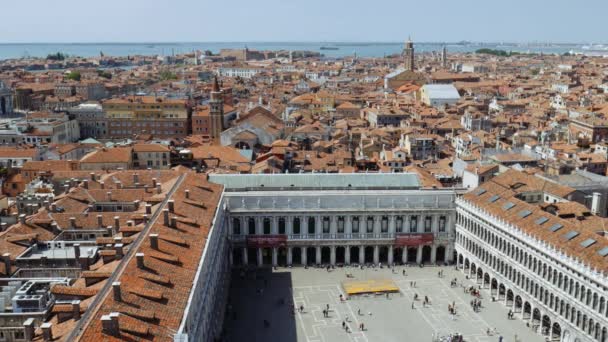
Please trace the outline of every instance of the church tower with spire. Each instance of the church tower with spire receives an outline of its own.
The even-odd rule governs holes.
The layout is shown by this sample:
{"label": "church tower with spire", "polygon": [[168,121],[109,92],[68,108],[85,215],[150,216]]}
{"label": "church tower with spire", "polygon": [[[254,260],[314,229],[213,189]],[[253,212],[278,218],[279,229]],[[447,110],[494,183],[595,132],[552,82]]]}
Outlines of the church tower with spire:
{"label": "church tower with spire", "polygon": [[219,143],[221,134],[224,129],[224,105],[223,94],[220,89],[217,78],[215,76],[212,90],[210,96],[209,107],[210,129],[210,136],[215,142]]}
{"label": "church tower with spire", "polygon": [[408,38],[408,42],[407,40],[405,44],[404,55],[404,66],[406,71],[414,71],[415,67],[414,62],[414,47],[411,38]]}

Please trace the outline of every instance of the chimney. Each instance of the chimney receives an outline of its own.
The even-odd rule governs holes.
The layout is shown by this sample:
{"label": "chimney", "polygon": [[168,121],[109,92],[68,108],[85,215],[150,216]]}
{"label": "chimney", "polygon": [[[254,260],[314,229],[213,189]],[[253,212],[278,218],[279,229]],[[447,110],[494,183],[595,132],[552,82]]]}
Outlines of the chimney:
{"label": "chimney", "polygon": [[46,322],[42,324],[41,323],[40,327],[42,330],[43,336],[43,340],[46,342],[51,341],[53,340],[52,331],[52,323]]}
{"label": "chimney", "polygon": [[107,233],[109,237],[112,237],[114,234],[113,227],[110,225],[109,224],[106,228]]}
{"label": "chimney", "polygon": [[19,217],[19,222],[24,225],[26,224],[26,215],[24,214],[20,214]]}
{"label": "chimney", "polygon": [[138,173],[134,173],[133,176],[133,182],[134,184],[138,184],[139,182],[139,177]]}
{"label": "chimney", "polygon": [[161,194],[162,192],[162,186],[161,186],[162,184],[161,183],[157,183],[156,186],[156,190],[157,194]]}
{"label": "chimney", "polygon": [[75,244],[73,245],[74,251],[74,255],[76,260],[79,260],[80,258],[80,244]]}
{"label": "chimney", "polygon": [[9,253],[5,253],[1,256],[3,257],[4,265],[5,265],[6,275],[9,276],[12,274],[11,269],[11,254]]}
{"label": "chimney", "polygon": [[56,208],[57,208],[56,204],[52,203],[50,209],[51,207],[51,212],[56,212]]}
{"label": "chimney", "polygon": [[63,187],[64,187],[64,192],[67,193],[69,192],[69,188],[70,188],[69,184],[65,183]]}
{"label": "chimney", "polygon": [[170,213],[174,213],[175,211],[174,212],[174,207],[175,203],[174,200],[169,200],[168,203],[168,208]]}
{"label": "chimney", "polygon": [[0,232],[6,231],[7,227],[8,226],[6,222],[2,222],[1,224],[0,222]]}
{"label": "chimney", "polygon": [[135,208],[139,208],[140,206],[141,201],[140,200],[136,200],[132,203],[134,203]]}
{"label": "chimney", "polygon": [[165,226],[169,226],[169,210],[167,209],[163,209],[163,223]]}
{"label": "chimney", "polygon": [[50,209],[50,202],[47,200],[46,200],[42,203],[44,203],[44,206],[48,212]]}
{"label": "chimney", "polygon": [[149,218],[147,214],[144,214],[143,217],[143,221],[145,225],[148,221],[149,219]]}
{"label": "chimney", "polygon": [[91,172],[90,175],[90,180],[94,182],[96,181],[96,176],[94,172]]}
{"label": "chimney", "polygon": [[97,224],[98,228],[102,228],[103,226],[103,216],[101,215],[97,215]]}
{"label": "chimney", "polygon": [[100,183],[99,181],[100,187],[101,189],[105,189],[105,184],[102,180]]}
{"label": "chimney", "polygon": [[54,220],[51,224],[51,228],[53,233],[58,234],[60,233],[58,226],[58,225]]}
{"label": "chimney", "polygon": [[593,192],[592,197],[591,212],[596,215],[600,215],[601,213],[601,193],[597,192]]}
{"label": "chimney", "polygon": [[118,260],[120,260],[124,257],[123,248],[124,245],[121,243],[116,243],[114,246],[114,248],[116,252],[116,257],[114,257]]}
{"label": "chimney", "polygon": [[123,185],[122,182],[118,181],[116,183],[116,187],[119,189],[123,189]]}
{"label": "chimney", "polygon": [[83,182],[83,186],[86,190],[87,189],[89,188],[88,184],[88,180],[86,179],[84,179]]}
{"label": "chimney", "polygon": [[156,178],[152,178],[152,187],[155,188],[156,188],[157,184],[157,180]]}
{"label": "chimney", "polygon": [[177,218],[176,216],[172,216],[171,219],[170,223],[170,227],[175,228],[177,227]]}
{"label": "chimney", "polygon": [[150,204],[146,204],[145,207],[145,213],[149,215],[152,213],[152,205]]}
{"label": "chimney", "polygon": [[190,198],[190,192],[187,188],[185,191],[185,198],[188,199]]}
{"label": "chimney", "polygon": [[121,282],[113,282],[112,285],[113,294],[113,298],[115,302],[120,302],[122,301],[121,292]]}
{"label": "chimney", "polygon": [[79,300],[74,300],[72,301],[73,319],[76,320],[80,319],[80,305],[81,301]]}
{"label": "chimney", "polygon": [[80,256],[79,261],[81,268],[81,269],[85,270],[89,270],[89,260],[87,256]]}
{"label": "chimney", "polygon": [[31,317],[30,317],[23,323],[24,333],[24,337],[26,342],[30,342],[33,341],[35,334],[35,319]]}
{"label": "chimney", "polygon": [[157,250],[158,250],[158,234],[150,234],[149,237],[150,241],[150,245],[152,249]]}
{"label": "chimney", "polygon": [[112,202],[112,193],[113,192],[109,191],[106,193],[106,197],[108,202]]}
{"label": "chimney", "polygon": [[144,261],[144,253],[136,253],[137,267],[141,269],[145,268]]}
{"label": "chimney", "polygon": [[69,219],[70,227],[71,229],[75,229],[76,227],[76,218],[74,217],[70,217]]}
{"label": "chimney", "polygon": [[118,321],[119,313],[113,312],[112,313],[108,315],[104,315],[101,317],[102,329],[106,334],[113,336],[118,336],[119,334],[119,325]]}
{"label": "chimney", "polygon": [[120,223],[119,218],[118,216],[114,216],[114,226],[116,230],[116,232],[118,232],[120,228]]}

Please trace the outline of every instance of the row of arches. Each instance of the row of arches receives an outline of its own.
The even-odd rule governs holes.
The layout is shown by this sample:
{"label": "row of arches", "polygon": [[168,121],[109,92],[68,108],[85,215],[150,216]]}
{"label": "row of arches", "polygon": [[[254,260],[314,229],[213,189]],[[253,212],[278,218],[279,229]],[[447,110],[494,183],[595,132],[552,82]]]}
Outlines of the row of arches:
{"label": "row of arches", "polygon": [[[585,305],[608,319],[608,300],[605,296],[594,289],[587,288],[577,280],[533,254],[526,248],[520,247],[501,237],[485,227],[476,220],[465,215],[458,214],[457,219],[458,225],[473,234],[498,251],[506,255],[516,262],[544,279],[548,282],[566,292],[582,305]],[[461,243],[462,236],[457,230],[457,242]]]}
{"label": "row of arches", "polygon": [[533,308],[533,304],[525,300],[511,289],[500,278],[506,278],[529,295],[550,309],[553,313],[562,317],[583,331],[597,341],[608,342],[608,330],[586,314],[575,305],[563,300],[543,287],[542,284],[535,283],[503,261],[491,255],[487,257],[488,253],[475,243],[465,238],[463,246],[482,263],[489,267],[492,271],[498,273],[494,277],[480,265],[461,254],[457,255],[457,265],[465,271],[481,288],[489,290],[492,296],[499,301],[504,302],[506,306],[512,309],[515,314],[521,314],[522,319],[528,321],[532,327],[552,341],[561,341],[562,327],[556,322],[551,323],[551,317],[537,308]]}

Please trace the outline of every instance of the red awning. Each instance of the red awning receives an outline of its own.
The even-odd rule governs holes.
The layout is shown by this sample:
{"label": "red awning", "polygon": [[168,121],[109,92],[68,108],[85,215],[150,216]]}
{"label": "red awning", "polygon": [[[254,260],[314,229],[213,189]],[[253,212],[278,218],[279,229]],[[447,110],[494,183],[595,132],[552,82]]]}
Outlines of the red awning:
{"label": "red awning", "polygon": [[394,244],[397,246],[416,246],[432,244],[434,237],[433,233],[424,233],[422,234],[399,234],[396,236]]}

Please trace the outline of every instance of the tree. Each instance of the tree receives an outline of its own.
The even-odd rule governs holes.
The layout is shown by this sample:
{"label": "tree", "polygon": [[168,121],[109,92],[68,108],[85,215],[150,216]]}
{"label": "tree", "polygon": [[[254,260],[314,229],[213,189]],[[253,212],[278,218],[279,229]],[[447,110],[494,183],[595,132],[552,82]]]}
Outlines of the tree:
{"label": "tree", "polygon": [[62,61],[66,59],[67,55],[60,52],[58,52],[56,53],[47,55],[47,60],[60,61]]}
{"label": "tree", "polygon": [[112,77],[112,73],[106,70],[104,70],[98,69],[97,72],[98,76],[108,79],[111,79]]}
{"label": "tree", "polygon": [[70,73],[66,75],[66,79],[70,80],[79,81],[81,80],[81,75],[79,71],[71,71]]}

